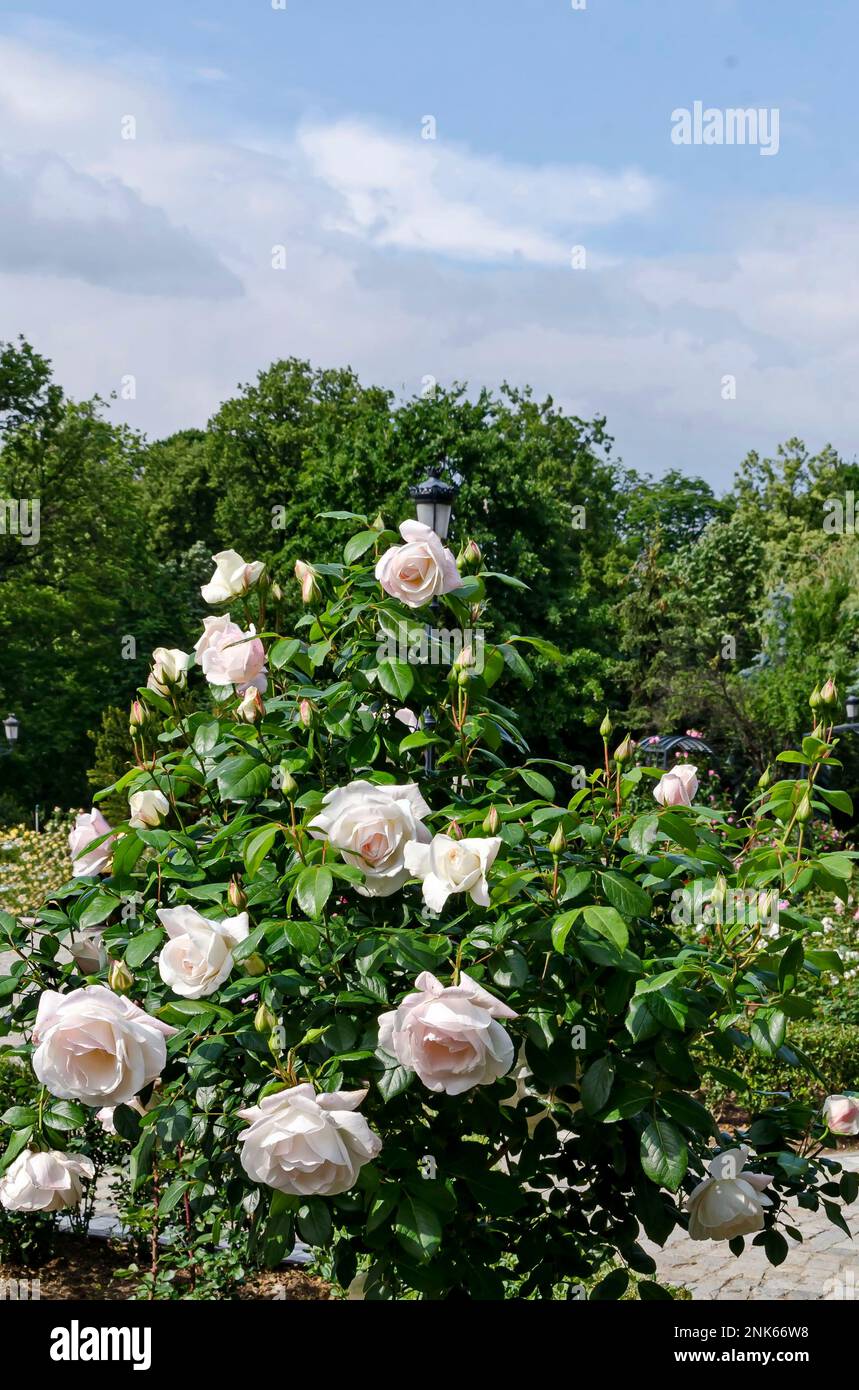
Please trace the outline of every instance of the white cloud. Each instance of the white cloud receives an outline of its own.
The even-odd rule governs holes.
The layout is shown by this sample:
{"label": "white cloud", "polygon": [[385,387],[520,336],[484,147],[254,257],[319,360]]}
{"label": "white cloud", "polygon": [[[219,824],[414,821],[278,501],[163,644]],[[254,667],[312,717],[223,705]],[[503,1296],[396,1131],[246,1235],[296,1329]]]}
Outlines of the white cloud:
{"label": "white cloud", "polygon": [[[629,256],[618,250],[620,227],[646,218],[650,246],[660,217],[670,219],[672,193],[640,173],[587,170],[578,165],[516,165],[409,133],[385,131],[359,120],[306,124],[274,146],[266,132],[209,133],[204,111],[182,112],[159,80],[78,52],[71,58],[0,40],[0,121],[13,161],[2,168],[0,198],[16,218],[0,223],[0,287],[4,337],[23,332],[54,361],[59,380],[75,395],[110,394],[128,373],[136,376],[137,399],[116,401],[115,414],[155,434],[205,421],[223,398],[276,357],[304,355],[319,365],[352,365],[365,380],[417,392],[425,374],[482,384],[527,383],[583,416],[605,413],[626,462],[641,468],[686,467],[726,483],[747,448],[769,449],[794,432],[850,449],[859,424],[855,394],[858,210],[766,205],[722,210],[721,254]],[[587,245],[588,269],[569,269],[569,247],[579,241]],[[137,119],[137,140],[121,140],[122,115]],[[721,400],[724,374],[737,377],[737,400]],[[286,269],[272,269],[272,246],[286,247]]]}

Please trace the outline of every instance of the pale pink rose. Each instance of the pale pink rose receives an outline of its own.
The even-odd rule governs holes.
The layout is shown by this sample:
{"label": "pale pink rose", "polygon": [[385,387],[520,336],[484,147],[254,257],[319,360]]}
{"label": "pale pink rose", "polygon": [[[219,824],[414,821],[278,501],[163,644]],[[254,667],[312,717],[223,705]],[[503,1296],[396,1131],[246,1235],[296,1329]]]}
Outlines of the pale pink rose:
{"label": "pale pink rose", "polygon": [[418,730],[420,725],[420,721],[417,715],[411,710],[405,707],[395,710],[394,718],[404,724],[410,732],[414,732]]}
{"label": "pale pink rose", "polygon": [[176,908],[158,909],[157,914],[170,939],[157,957],[160,978],[178,995],[191,999],[198,999],[213,994],[230,974],[234,965],[233,949],[249,935],[249,918],[246,911],[217,921],[203,916],[188,904]]}
{"label": "pale pink rose", "polygon": [[205,602],[211,605],[220,605],[245,594],[251,587],[257,583],[264,569],[263,561],[246,563],[235,550],[226,550],[217,553],[212,557],[217,567],[209,583],[201,587],[201,593]]}
{"label": "pale pink rose", "polygon": [[195,647],[195,655],[208,682],[216,686],[235,685],[241,694],[253,685],[263,693],[266,687],[265,652],[262,642],[256,637],[253,625],[245,633],[226,615],[204,618],[204,632]]}
{"label": "pale pink rose", "polygon": [[375,569],[375,575],[385,592],[413,608],[422,607],[434,598],[463,587],[454,556],[431,528],[414,519],[402,523],[399,529],[406,544],[390,548],[379,560]]}
{"label": "pale pink rose", "polygon": [[410,874],[404,857],[412,842],[429,841],[430,833],[423,824],[423,818],[431,811],[415,784],[396,785],[376,784],[357,779],[345,787],[332,790],[323,798],[323,810],[308,824],[314,838],[327,840],[332,847],[339,850],[345,862],[363,870],[366,880],[356,890],[364,896],[389,896],[403,886]]}
{"label": "pale pink rose", "polygon": [[737,1236],[755,1233],[764,1228],[764,1209],[773,1203],[763,1192],[773,1179],[771,1175],[745,1172],[744,1168],[749,1151],[745,1145],[719,1154],[708,1166],[709,1176],[698,1184],[686,1200],[686,1208],[689,1213],[689,1236],[695,1240],[729,1240]]}
{"label": "pale pink rose", "polygon": [[82,1178],[92,1182],[95,1174],[94,1164],[88,1157],[77,1154],[67,1154],[57,1151],[34,1151],[26,1148],[11,1164],[0,1181],[0,1205],[11,1211],[34,1212],[53,1212],[78,1205],[83,1195]]}
{"label": "pale pink rose", "polygon": [[115,836],[107,839],[87,854],[87,847],[111,832],[112,828],[101,812],[94,807],[90,813],[78,813],[75,824],[69,835],[69,846],[75,875],[90,875],[110,871]]}
{"label": "pale pink rose", "polygon": [[509,1071],[514,1061],[515,1049],[510,1036],[496,1019],[516,1019],[516,1013],[463,973],[457,986],[444,987],[430,972],[422,972],[415,981],[417,992],[407,995],[396,1009],[379,1016],[379,1048],[415,1073],[430,1091],[458,1095],[476,1086],[490,1084]]}
{"label": "pale pink rose", "polygon": [[677,766],[664,774],[657,783],[653,792],[654,798],[665,807],[691,806],[698,789],[697,767],[687,764]]}
{"label": "pale pink rose", "polygon": [[301,587],[302,600],[306,605],[316,600],[320,597],[317,571],[312,566],[301,560],[297,560],[294,569],[295,576]]}
{"label": "pale pink rose", "polygon": [[106,955],[102,941],[104,926],[99,926],[79,931],[67,944],[68,950],[82,974],[89,975],[96,974],[106,963]]}
{"label": "pale pink rose", "polygon": [[356,1183],[361,1166],[375,1159],[382,1147],[381,1141],[357,1110],[367,1091],[316,1093],[312,1084],[302,1084],[265,1096],[258,1105],[237,1112],[250,1126],[239,1135],[242,1165],[252,1180],[283,1192],[300,1196],[331,1196],[347,1191]]}
{"label": "pale pink rose", "polygon": [[827,1125],[833,1133],[844,1136],[859,1136],[859,1094],[836,1094],[828,1097],[824,1103],[823,1110]]}
{"label": "pale pink rose", "polygon": [[100,984],[75,989],[65,996],[47,989],[41,994],[32,1038],[35,1048],[31,1064],[38,1079],[57,1098],[78,1100],[95,1108],[128,1103],[149,1084],[158,1079],[166,1063],[166,1040],[178,1031]]}
{"label": "pale pink rose", "polygon": [[487,876],[502,843],[500,837],[456,839],[444,834],[437,834],[430,844],[412,843],[405,848],[405,866],[412,875],[422,880],[424,901],[428,907],[437,912],[442,910],[450,893],[466,892],[477,905],[486,906],[490,903]]}

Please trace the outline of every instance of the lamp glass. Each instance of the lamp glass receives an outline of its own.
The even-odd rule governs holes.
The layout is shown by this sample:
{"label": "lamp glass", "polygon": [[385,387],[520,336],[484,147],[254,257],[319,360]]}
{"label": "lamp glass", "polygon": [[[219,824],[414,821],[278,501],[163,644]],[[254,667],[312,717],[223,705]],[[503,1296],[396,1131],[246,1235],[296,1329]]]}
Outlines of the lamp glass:
{"label": "lamp glass", "polygon": [[848,722],[859,722],[859,695],[852,693],[847,696],[846,703],[846,714]]}
{"label": "lamp glass", "polygon": [[8,718],[3,721],[5,734],[8,741],[13,742],[17,740],[19,727],[19,722],[14,715],[10,714]]}

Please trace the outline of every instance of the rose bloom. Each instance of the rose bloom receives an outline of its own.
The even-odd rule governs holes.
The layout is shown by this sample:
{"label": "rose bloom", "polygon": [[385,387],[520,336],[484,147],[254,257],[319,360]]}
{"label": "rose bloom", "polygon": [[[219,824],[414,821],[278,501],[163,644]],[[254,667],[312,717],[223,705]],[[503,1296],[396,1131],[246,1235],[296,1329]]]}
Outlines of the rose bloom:
{"label": "rose bloom", "polygon": [[244,694],[235,711],[235,717],[242,722],[254,723],[259,716],[265,713],[265,706],[258,689],[254,686],[250,686]]}
{"label": "rose bloom", "polygon": [[0,1181],[0,1205],[11,1211],[34,1212],[53,1212],[78,1205],[83,1195],[82,1179],[93,1180],[95,1172],[92,1160],[85,1156],[54,1151],[43,1152],[26,1149],[13,1161]]}
{"label": "rose bloom", "polygon": [[859,1095],[852,1093],[850,1094],[837,1094],[829,1096],[824,1103],[823,1111],[826,1122],[832,1133],[845,1136],[859,1136]]}
{"label": "rose bloom", "polygon": [[668,807],[691,806],[698,789],[697,767],[687,764],[677,766],[664,774],[657,783],[653,792],[654,798],[661,804]]}
{"label": "rose bloom", "polygon": [[406,544],[392,547],[381,557],[375,568],[375,575],[385,592],[413,608],[422,607],[434,598],[463,587],[454,556],[431,528],[415,520],[409,520],[402,523],[399,529]]}
{"label": "rose bloom", "polygon": [[764,1209],[773,1203],[763,1190],[772,1182],[772,1175],[743,1172],[749,1151],[746,1145],[726,1151],[714,1158],[708,1166],[709,1176],[698,1184],[686,1200],[686,1208],[689,1213],[689,1236],[695,1240],[729,1240],[737,1236],[755,1233],[764,1228]]}
{"label": "rose bloom", "polygon": [[266,687],[265,652],[262,642],[256,637],[253,624],[246,634],[226,615],[204,619],[204,632],[195,647],[195,655],[208,682],[214,685],[235,685],[242,694],[252,685],[263,691]]}
{"label": "rose bloom", "polygon": [[476,1086],[490,1084],[510,1070],[515,1056],[514,1043],[497,1018],[514,1019],[516,1013],[463,973],[458,985],[445,987],[430,972],[422,972],[416,979],[416,992],[406,996],[395,1010],[379,1017],[379,1047],[402,1065],[414,1071],[429,1090],[455,1096]]}
{"label": "rose bloom", "polygon": [[147,687],[165,696],[169,694],[171,687],[184,688],[187,683],[187,672],[192,660],[189,654],[179,649],[168,649],[164,647],[158,647],[152,653],[153,665],[147,680]]}
{"label": "rose bloom", "polygon": [[235,550],[226,550],[217,553],[212,557],[216,567],[215,571],[209,583],[201,586],[201,593],[205,602],[211,605],[218,605],[245,594],[251,587],[257,583],[264,569],[264,562],[254,562],[246,563]]}
{"label": "rose bloom", "polygon": [[431,811],[415,784],[385,785],[358,780],[329,792],[323,799],[323,810],[309,822],[309,827],[315,839],[325,839],[342,854],[344,861],[362,870],[366,875],[365,883],[356,890],[364,896],[386,897],[398,890],[410,876],[404,855],[411,843],[430,841],[430,833],[421,820]]}
{"label": "rose bloom", "polygon": [[249,918],[246,912],[217,921],[204,917],[191,906],[185,905],[170,909],[158,909],[157,914],[170,938],[158,957],[158,966],[161,979],[177,994],[190,999],[197,999],[210,995],[228,978],[234,963],[232,949],[249,935]]}
{"label": "rose bloom", "polygon": [[55,1096],[62,1099],[73,1099],[95,1108],[128,1103],[149,1084],[158,1079],[166,1063],[166,1039],[178,1031],[100,984],[76,989],[65,996],[47,989],[40,996],[33,1036],[35,1046],[32,1062],[37,1079]]}
{"label": "rose bloom", "polygon": [[129,825],[135,829],[153,828],[158,826],[163,816],[169,812],[169,803],[166,797],[160,790],[148,789],[132,793],[129,797],[130,814]]}
{"label": "rose bloom", "polygon": [[370,1128],[365,1118],[355,1112],[367,1094],[366,1090],[347,1092],[316,1093],[312,1084],[302,1084],[265,1096],[258,1105],[237,1112],[250,1126],[239,1135],[242,1165],[252,1180],[286,1193],[302,1196],[329,1196],[348,1191],[356,1182],[360,1168],[375,1158],[381,1150],[381,1140]]}
{"label": "rose bloom", "polygon": [[101,812],[94,808],[90,813],[78,813],[75,824],[69,835],[69,846],[75,875],[90,875],[109,871],[113,852],[114,838],[105,840],[87,854],[87,847],[113,829]]}
{"label": "rose bloom", "polygon": [[466,891],[476,904],[486,907],[489,903],[487,875],[501,845],[500,837],[459,839],[438,833],[429,845],[415,843],[405,846],[405,865],[412,875],[422,880],[424,900],[428,907],[437,912],[442,911],[449,894]]}

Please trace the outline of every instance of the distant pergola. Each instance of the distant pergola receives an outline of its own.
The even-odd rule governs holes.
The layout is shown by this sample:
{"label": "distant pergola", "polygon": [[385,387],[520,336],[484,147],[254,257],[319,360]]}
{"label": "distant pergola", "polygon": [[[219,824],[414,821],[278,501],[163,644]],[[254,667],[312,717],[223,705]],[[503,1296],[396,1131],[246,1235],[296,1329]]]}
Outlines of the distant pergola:
{"label": "distant pergola", "polygon": [[673,765],[679,754],[710,758],[714,762],[719,763],[718,755],[702,737],[688,733],[681,734],[652,735],[641,740],[640,751],[652,764],[666,770]]}

